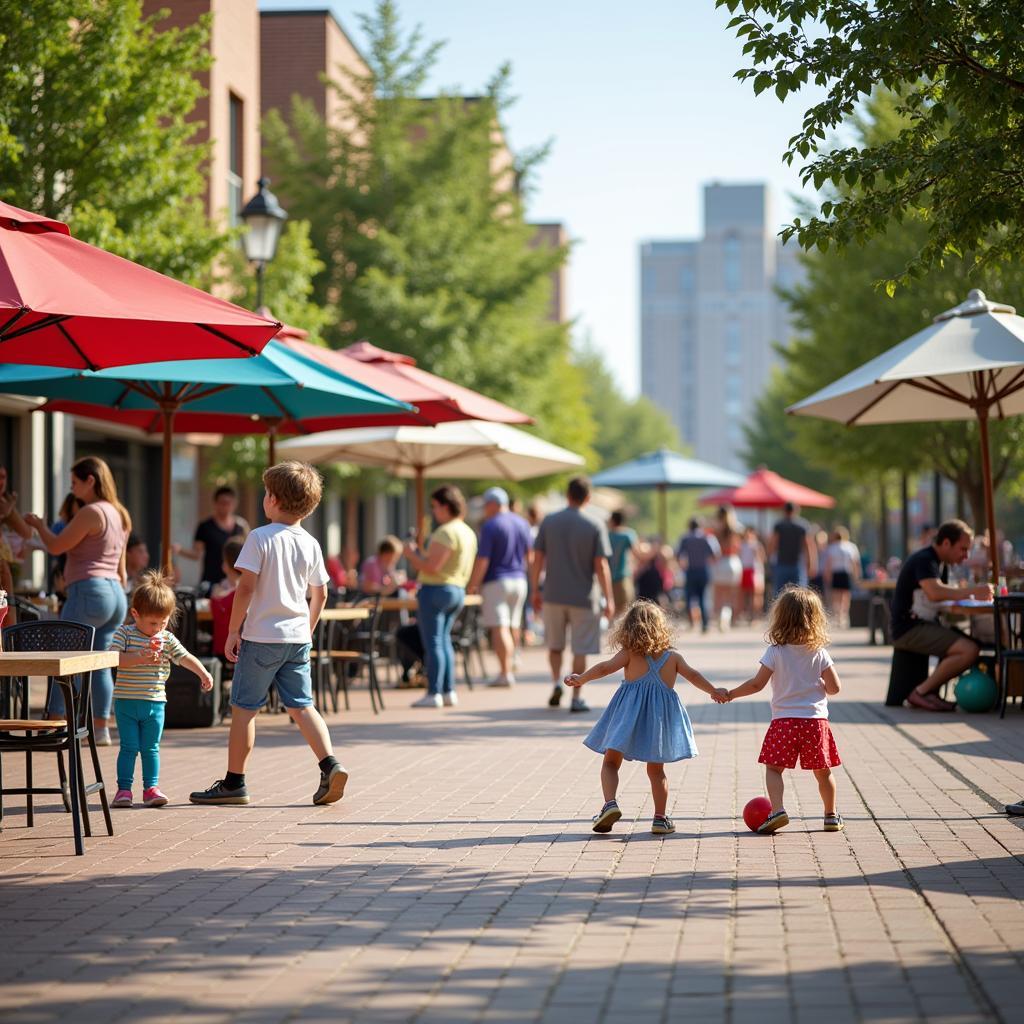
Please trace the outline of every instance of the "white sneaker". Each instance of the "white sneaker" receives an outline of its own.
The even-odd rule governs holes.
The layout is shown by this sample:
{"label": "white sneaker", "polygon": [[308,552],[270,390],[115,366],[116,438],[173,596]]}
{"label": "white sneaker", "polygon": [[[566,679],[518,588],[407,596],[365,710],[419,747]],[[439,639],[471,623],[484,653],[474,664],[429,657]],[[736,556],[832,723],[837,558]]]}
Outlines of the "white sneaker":
{"label": "white sneaker", "polygon": [[731,628],[732,620],[732,608],[728,606],[722,608],[721,612],[720,621],[721,627],[724,632]]}
{"label": "white sneaker", "polygon": [[453,691],[444,693],[442,699],[443,705],[448,707],[457,706],[458,702],[457,693]]}
{"label": "white sneaker", "polygon": [[515,682],[514,676],[499,676],[488,682],[486,686],[493,688],[509,688],[513,686]]}
{"label": "white sneaker", "polygon": [[113,745],[109,727],[104,727],[95,731],[95,746],[104,746],[104,747]]}
{"label": "white sneaker", "polygon": [[409,706],[413,708],[438,708],[443,706],[442,698],[440,694],[427,694]]}

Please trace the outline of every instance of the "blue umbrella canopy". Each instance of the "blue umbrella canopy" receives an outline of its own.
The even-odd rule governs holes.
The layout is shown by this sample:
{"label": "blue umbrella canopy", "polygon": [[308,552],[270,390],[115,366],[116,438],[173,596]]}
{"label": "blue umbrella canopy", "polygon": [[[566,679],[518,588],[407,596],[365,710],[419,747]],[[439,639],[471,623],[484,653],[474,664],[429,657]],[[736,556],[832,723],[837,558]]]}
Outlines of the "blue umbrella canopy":
{"label": "blue umbrella canopy", "polygon": [[665,496],[668,489],[739,486],[745,478],[729,470],[693,459],[665,448],[643,455],[597,474],[592,480],[595,485],[630,490],[657,490],[659,494],[659,531],[663,540],[667,535],[667,501]]}
{"label": "blue umbrella canopy", "polygon": [[162,557],[164,568],[170,567],[170,457],[175,415],[180,411],[191,420],[187,429],[225,432],[249,424],[253,433],[268,424],[298,431],[304,418],[338,417],[340,427],[345,417],[379,413],[385,423],[388,412],[406,414],[414,408],[302,356],[272,339],[260,354],[247,359],[208,359],[145,363],[95,371],[0,364],[0,392],[36,395],[49,399],[48,408],[149,428],[162,423],[164,438],[163,465]]}
{"label": "blue umbrella canopy", "polygon": [[601,472],[593,478],[594,485],[625,489],[649,489],[666,488],[671,489],[738,486],[744,482],[744,477],[729,470],[687,457],[668,449],[659,449]]}

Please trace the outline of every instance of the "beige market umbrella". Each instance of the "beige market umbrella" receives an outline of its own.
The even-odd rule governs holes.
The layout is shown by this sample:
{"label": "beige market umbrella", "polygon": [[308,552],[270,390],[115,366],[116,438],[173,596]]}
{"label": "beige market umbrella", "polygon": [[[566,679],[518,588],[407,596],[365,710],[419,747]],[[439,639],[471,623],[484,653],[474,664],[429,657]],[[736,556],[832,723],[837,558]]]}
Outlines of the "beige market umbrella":
{"label": "beige market umbrella", "polygon": [[348,463],[383,468],[398,477],[415,479],[417,528],[422,524],[426,512],[425,483],[427,478],[523,480],[582,467],[585,461],[581,456],[506,424],[471,420],[443,423],[433,426],[404,426],[337,430],[291,439],[278,445],[280,453],[314,463]]}
{"label": "beige market umbrella", "polygon": [[934,318],[933,324],[830,385],[788,409],[791,414],[814,416],[852,425],[978,419],[983,477],[993,579],[998,582],[999,570],[988,426],[989,419],[1024,414],[1024,320],[1011,305],[988,301],[981,290],[971,290],[966,301]]}

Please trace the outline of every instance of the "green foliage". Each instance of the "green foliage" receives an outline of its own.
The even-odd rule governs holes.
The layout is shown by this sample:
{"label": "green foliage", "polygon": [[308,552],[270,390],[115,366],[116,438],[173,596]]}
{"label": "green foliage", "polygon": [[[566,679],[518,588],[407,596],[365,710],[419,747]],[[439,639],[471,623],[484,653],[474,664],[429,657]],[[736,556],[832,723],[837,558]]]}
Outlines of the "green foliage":
{"label": "green foliage", "polygon": [[501,68],[479,98],[443,95],[427,100],[420,97],[440,44],[424,45],[419,32],[405,33],[393,3],[380,0],[372,17],[364,18],[370,75],[343,77],[333,83],[343,110],[340,126],[326,124],[309,103],[296,98],[286,120],[276,111],[267,116],[263,132],[268,156],[289,211],[312,224],[310,236],[326,266],[313,282],[315,301],[338,308],[338,322],[325,333],[333,345],[365,337],[386,348],[410,354],[426,368],[531,413],[542,436],[578,451],[586,450],[590,437],[581,378],[571,365],[567,326],[546,319],[552,274],[566,259],[566,249],[532,245],[535,230],[525,222],[520,192],[544,150],[528,153],[509,163],[499,132],[500,116],[508,102],[508,68]]}
{"label": "green foliage", "polygon": [[201,278],[226,243],[222,232],[207,222],[202,197],[204,148],[189,142],[197,125],[186,120],[202,93],[198,75],[209,67],[207,21],[183,30],[157,30],[158,16],[143,21],[140,0],[49,0],[45,3],[5,4],[0,9],[0,197],[17,205],[70,222],[75,236],[191,283]]}
{"label": "green foliage", "polygon": [[[1024,7],[1019,3],[980,3],[975,0],[934,0],[926,5],[898,0],[856,3],[833,0],[715,0],[733,16],[728,25],[742,41],[748,64],[735,75],[760,93],[772,88],[780,100],[810,84],[826,89],[825,98],[806,109],[800,130],[789,141],[785,161],[803,160],[803,184],[843,194],[823,200],[817,215],[795,219],[782,233],[809,249],[863,243],[907,218],[917,219],[916,245],[903,251],[903,261],[887,269],[890,290],[962,256],[966,264],[1017,257],[1024,238],[1019,198],[1024,159],[1018,140],[1024,127]],[[860,105],[880,86],[898,93],[899,131],[883,140],[833,147],[833,133],[851,120]]]}
{"label": "green foliage", "polygon": [[[287,325],[307,330],[311,343],[322,343],[323,332],[335,322],[337,312],[331,307],[325,307],[313,300],[313,279],[326,268],[310,238],[309,221],[289,219],[280,239],[275,257],[265,268],[263,301],[275,318]],[[223,275],[231,291],[230,300],[246,308],[255,309],[257,286],[256,275],[240,246],[231,248],[225,258]]]}

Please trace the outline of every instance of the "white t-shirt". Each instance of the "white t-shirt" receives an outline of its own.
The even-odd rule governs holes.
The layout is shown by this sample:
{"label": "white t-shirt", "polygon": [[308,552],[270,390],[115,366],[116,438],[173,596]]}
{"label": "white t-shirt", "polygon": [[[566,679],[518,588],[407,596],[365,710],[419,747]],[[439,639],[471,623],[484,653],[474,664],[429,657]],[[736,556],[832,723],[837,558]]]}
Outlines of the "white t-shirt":
{"label": "white t-shirt", "polygon": [[772,691],[771,704],[772,718],[828,718],[827,696],[821,676],[823,672],[834,664],[829,652],[824,649],[812,649],[806,646],[786,645],[768,647],[759,662],[773,672],[770,682]]}
{"label": "white t-shirt", "polygon": [[319,544],[300,525],[271,524],[250,531],[235,564],[236,569],[249,570],[257,575],[255,590],[241,632],[242,639],[260,643],[310,643],[309,612],[306,596],[309,586],[323,586],[329,581]]}
{"label": "white t-shirt", "polygon": [[824,559],[828,572],[846,572],[853,577],[855,565],[860,561],[859,549],[850,541],[839,541],[829,544],[824,553]]}

